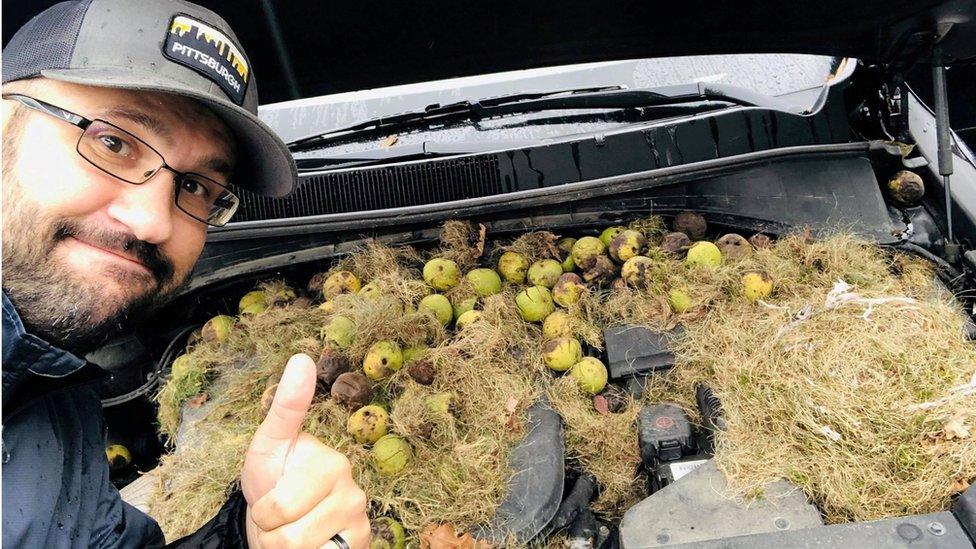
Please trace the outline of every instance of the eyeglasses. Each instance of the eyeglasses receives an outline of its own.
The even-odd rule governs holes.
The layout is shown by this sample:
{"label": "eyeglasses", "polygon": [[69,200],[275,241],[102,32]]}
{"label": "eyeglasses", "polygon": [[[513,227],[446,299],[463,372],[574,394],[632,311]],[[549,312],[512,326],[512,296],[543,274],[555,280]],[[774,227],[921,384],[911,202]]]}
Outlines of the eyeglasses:
{"label": "eyeglasses", "polygon": [[144,141],[115,125],[100,119],[91,120],[61,108],[25,95],[15,94],[3,94],[2,98],[16,101],[31,109],[48,114],[83,129],[75,150],[86,160],[98,169],[128,183],[137,185],[146,182],[162,169],[172,172],[175,177],[175,203],[181,211],[206,224],[218,227],[225,225],[237,210],[241,200],[223,184],[200,174],[178,171],[167,165],[162,155]]}

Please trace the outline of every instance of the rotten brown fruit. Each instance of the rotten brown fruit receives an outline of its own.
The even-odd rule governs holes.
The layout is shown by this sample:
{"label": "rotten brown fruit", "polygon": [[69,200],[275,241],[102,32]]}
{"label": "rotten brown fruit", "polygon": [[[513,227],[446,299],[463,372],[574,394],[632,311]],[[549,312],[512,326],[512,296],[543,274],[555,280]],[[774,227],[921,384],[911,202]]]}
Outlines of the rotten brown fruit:
{"label": "rotten brown fruit", "polygon": [[705,218],[699,214],[689,211],[683,211],[675,216],[673,224],[674,231],[686,234],[691,240],[696,241],[703,239],[707,230],[707,224]]}
{"label": "rotten brown fruit", "polygon": [[338,376],[331,388],[331,396],[336,402],[351,411],[358,409],[368,404],[372,400],[373,392],[369,380],[362,374],[358,372],[347,372]]}

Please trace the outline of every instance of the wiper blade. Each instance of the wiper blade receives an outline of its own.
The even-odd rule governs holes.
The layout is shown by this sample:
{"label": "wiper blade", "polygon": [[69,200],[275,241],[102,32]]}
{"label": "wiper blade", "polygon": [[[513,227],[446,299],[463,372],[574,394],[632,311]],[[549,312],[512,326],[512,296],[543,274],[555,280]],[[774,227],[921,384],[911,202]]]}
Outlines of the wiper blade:
{"label": "wiper blade", "polygon": [[709,83],[696,83],[645,89],[598,89],[590,91],[554,92],[543,94],[520,94],[473,102],[465,101],[444,105],[432,105],[423,110],[369,120],[346,127],[290,142],[288,147],[293,151],[308,150],[356,135],[367,133],[385,134],[417,126],[427,126],[465,120],[475,121],[497,116],[562,109],[637,109],[686,103],[723,102],[731,105],[758,106],[789,112],[799,112],[799,107],[779,98],[767,96],[750,90],[729,85]]}
{"label": "wiper blade", "polygon": [[565,94],[584,94],[617,90],[622,90],[622,85],[566,89],[546,92],[528,92],[494,97],[472,102],[467,100],[443,105],[439,104],[429,105],[422,110],[371,119],[341,128],[291,141],[287,145],[292,152],[320,146],[320,139],[329,141],[367,130],[378,130],[403,126],[421,122],[434,122],[441,119],[456,119],[460,115],[467,115],[476,119],[483,108],[509,103],[514,103]]}

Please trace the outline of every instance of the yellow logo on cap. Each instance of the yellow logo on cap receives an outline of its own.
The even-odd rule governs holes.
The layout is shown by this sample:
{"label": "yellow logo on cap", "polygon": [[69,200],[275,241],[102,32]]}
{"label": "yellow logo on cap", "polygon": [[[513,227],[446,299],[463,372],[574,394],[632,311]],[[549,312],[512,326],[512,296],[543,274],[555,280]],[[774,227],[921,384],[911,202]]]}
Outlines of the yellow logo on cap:
{"label": "yellow logo on cap", "polygon": [[182,37],[195,31],[195,38],[211,44],[220,56],[227,60],[246,83],[249,71],[246,60],[234,44],[224,33],[201,22],[184,16],[176,16],[172,22],[170,33]]}

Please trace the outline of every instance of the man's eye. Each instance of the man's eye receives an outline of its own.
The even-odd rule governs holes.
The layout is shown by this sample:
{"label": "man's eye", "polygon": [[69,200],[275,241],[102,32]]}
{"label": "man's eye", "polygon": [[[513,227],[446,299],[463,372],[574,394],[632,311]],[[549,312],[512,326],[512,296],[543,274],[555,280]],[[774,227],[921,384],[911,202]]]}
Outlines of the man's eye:
{"label": "man's eye", "polygon": [[205,198],[210,195],[210,190],[206,185],[192,178],[184,178],[182,184],[183,189],[184,191],[197,196]]}
{"label": "man's eye", "polygon": [[103,134],[98,137],[98,141],[104,150],[108,151],[117,156],[123,157],[131,155],[132,147],[127,142],[118,136],[110,134]]}

